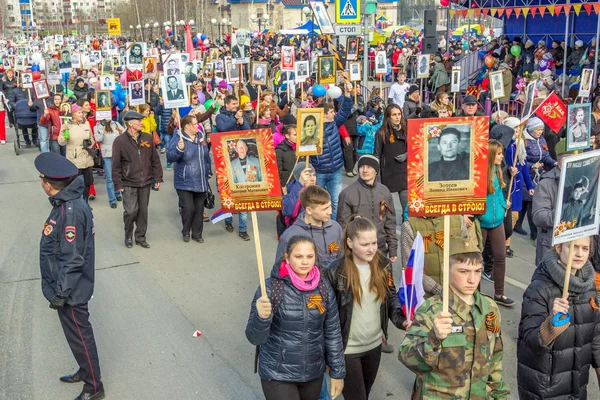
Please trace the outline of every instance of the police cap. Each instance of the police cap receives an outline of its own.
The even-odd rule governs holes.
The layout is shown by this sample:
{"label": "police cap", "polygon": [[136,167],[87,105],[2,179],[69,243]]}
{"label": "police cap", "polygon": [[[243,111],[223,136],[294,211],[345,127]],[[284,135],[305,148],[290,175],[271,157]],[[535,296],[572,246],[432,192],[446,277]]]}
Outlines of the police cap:
{"label": "police cap", "polygon": [[125,114],[123,118],[125,122],[127,122],[133,120],[142,120],[144,117],[144,115],[134,111],[130,111]]}
{"label": "police cap", "polygon": [[71,161],[57,153],[45,152],[37,156],[34,162],[36,168],[40,173],[41,177],[57,181],[70,179],[78,174],[78,169]]}

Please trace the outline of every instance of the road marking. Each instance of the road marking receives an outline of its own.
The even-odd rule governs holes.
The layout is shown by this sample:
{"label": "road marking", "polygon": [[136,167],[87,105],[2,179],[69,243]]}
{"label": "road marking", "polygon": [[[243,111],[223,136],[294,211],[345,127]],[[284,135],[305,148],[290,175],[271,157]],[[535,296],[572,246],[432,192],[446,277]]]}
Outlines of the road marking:
{"label": "road marking", "polygon": [[528,286],[528,285],[516,280],[511,278],[507,276],[505,276],[505,282],[506,282],[523,290],[526,290]]}

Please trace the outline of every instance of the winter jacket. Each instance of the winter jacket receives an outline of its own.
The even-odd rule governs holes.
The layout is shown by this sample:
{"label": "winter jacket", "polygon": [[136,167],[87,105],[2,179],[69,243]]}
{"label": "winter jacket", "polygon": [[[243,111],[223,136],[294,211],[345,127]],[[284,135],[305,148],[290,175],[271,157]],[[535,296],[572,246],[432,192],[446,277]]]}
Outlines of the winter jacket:
{"label": "winter jacket", "polygon": [[352,107],[352,111],[350,116],[344,125],[350,137],[358,135],[358,126],[356,120],[362,114],[364,110],[364,101],[362,95],[357,95],[357,101]]}
{"label": "winter jacket", "polygon": [[543,174],[535,190],[532,202],[532,217],[534,224],[538,229],[536,248],[536,256],[535,261],[536,265],[541,262],[546,251],[550,249],[552,245],[552,234],[554,225],[556,198],[558,195],[558,190],[560,175],[560,169],[557,166],[550,171]]}
{"label": "winter jacket", "polygon": [[11,94],[13,90],[17,87],[18,83],[16,77],[11,80],[9,80],[5,77],[2,82],[2,90],[5,94],[5,96],[9,99],[11,98]]}
{"label": "winter jacket", "polygon": [[250,125],[249,125],[245,119],[242,125],[238,124],[235,117],[235,113],[232,112],[222,107],[220,113],[216,117],[216,126],[217,132],[227,132],[247,130],[251,129]]}
{"label": "winter jacket", "polygon": [[380,128],[383,122],[383,116],[380,116],[379,121],[374,124],[369,123],[371,122],[366,122],[357,126],[357,131],[360,138],[358,148],[355,150],[357,154],[374,154],[375,150],[376,135]]}
{"label": "winter jacket", "polygon": [[36,110],[28,105],[29,101],[27,98],[23,98],[18,100],[14,106],[16,121],[17,125],[37,125],[37,114]]}
{"label": "winter jacket", "polygon": [[152,137],[149,133],[139,132],[137,140],[127,131],[114,140],[113,147],[113,153],[112,176],[114,184],[116,190],[124,189],[125,186],[140,188],[151,184],[153,179],[156,182],[163,182],[163,173],[160,158],[156,149],[152,142]]}
{"label": "winter jacket", "polygon": [[50,105],[47,109],[49,114],[43,114],[41,117],[39,122],[41,126],[48,128],[49,138],[54,141],[58,140],[58,136],[61,130],[61,125],[62,125],[58,108],[54,105]]}
{"label": "winter jacket", "polygon": [[83,140],[91,140],[93,144],[94,141],[91,128],[85,119],[80,125],[72,121],[64,126],[64,127],[69,134],[69,138],[65,139],[65,132],[61,131],[58,137],[58,144],[62,146],[66,146],[66,157],[79,169],[83,169],[94,166],[94,162],[93,158],[83,144]]}
{"label": "winter jacket", "polygon": [[152,134],[151,133],[157,130],[157,125],[153,115],[148,115],[142,119],[142,131],[145,132]]}
{"label": "winter jacket", "polygon": [[101,144],[102,158],[112,158],[112,151],[114,142],[117,137],[125,131],[125,129],[122,125],[115,121],[110,121],[112,132],[106,132],[106,128],[103,122],[97,124],[94,129],[94,133],[96,141]]}
{"label": "winter jacket", "polygon": [[[382,129],[380,129],[375,136],[375,149],[374,156],[380,160],[380,173],[381,181],[392,193],[397,192],[399,193],[407,189],[407,141],[406,134],[402,131],[394,129],[394,133],[388,134],[384,137]],[[400,162],[395,157],[404,157],[404,161]]]}
{"label": "winter jacket", "polygon": [[209,178],[212,174],[210,156],[206,141],[198,135],[195,142],[184,132],[182,136],[184,143],[184,149],[182,152],[178,147],[178,132],[174,136],[174,140],[171,140],[166,156],[169,163],[175,163],[174,178],[174,186],[176,190],[180,190],[200,193],[209,191]]}
{"label": "winter jacket", "polygon": [[288,382],[308,382],[322,377],[325,372],[326,364],[330,369],[330,377],[336,379],[343,379],[346,373],[338,309],[334,292],[327,280],[321,277],[327,290],[327,299],[321,299],[325,310],[322,314],[317,307],[308,308],[307,304],[312,296],[322,297],[318,287],[310,291],[300,291],[294,287],[289,276],[282,277],[278,263],[274,268],[270,278],[265,281],[267,296],[272,299],[272,283],[275,278],[283,280],[284,294],[275,315],[271,314],[266,320],[257,315],[256,302],[261,295],[260,287],[256,292],[253,300],[245,333],[250,343],[259,346],[258,363],[258,373],[261,379]]}
{"label": "winter jacket", "polygon": [[[522,208],[523,193],[535,188],[528,170],[527,162],[525,161],[524,165],[517,162],[516,167],[518,171],[513,180],[513,184],[511,194],[511,211],[520,211]],[[508,147],[505,152],[505,159],[508,166],[512,167],[514,163],[514,158],[516,151],[517,142],[511,139]]]}
{"label": "winter jacket", "polygon": [[[339,317],[342,336],[343,348],[346,349],[348,342],[351,326],[352,315],[354,306],[354,299],[352,291],[347,286],[347,279],[344,273],[344,256],[336,260],[324,269],[323,274],[331,284],[335,293],[339,312]],[[387,277],[387,295],[384,302],[381,303],[380,314],[381,328],[387,341],[388,335],[388,318],[399,329],[404,329],[402,325],[406,319],[400,305],[393,278],[392,262],[380,252],[375,256],[379,258],[379,266]]]}
{"label": "winter jacket", "polygon": [[[569,286],[569,304],[570,326],[549,344],[544,344],[540,333],[541,327],[548,318],[552,318],[553,303],[556,298],[562,298],[565,268],[559,264],[558,256],[552,250],[546,254],[534,273],[530,284],[523,295],[521,319],[518,332],[517,353],[518,364],[517,373],[519,396],[522,400],[562,399],[567,400],[574,399],[585,400],[587,396],[587,386],[589,378],[589,368],[600,368],[600,336],[597,332],[600,327],[600,313],[596,304],[596,293],[594,285],[594,269],[589,261],[572,277]],[[591,390],[597,393],[597,386]],[[596,385],[595,378],[592,385]]]}
{"label": "winter jacket", "polygon": [[305,187],[300,182],[293,178],[292,178],[287,185],[287,194],[283,195],[282,200],[283,207],[282,212],[284,216],[295,220],[302,210],[299,199],[299,193]]}
{"label": "winter jacket", "polygon": [[156,109],[156,114],[161,115],[160,129],[160,133],[164,135],[169,133],[168,132],[168,125],[172,115],[173,115],[173,109],[165,108],[164,105],[160,104],[159,105]]}
{"label": "winter jacket", "polygon": [[519,74],[520,76],[524,76],[527,72],[530,76],[534,70],[534,46],[527,47],[529,48],[524,48],[522,51],[521,57],[523,61]]}
{"label": "winter jacket", "polygon": [[90,91],[87,84],[84,84],[84,86],[80,88],[77,84],[73,89],[73,97],[77,100],[83,99],[87,99],[87,96]]}
{"label": "winter jacket", "polygon": [[350,217],[355,214],[372,221],[377,230],[378,246],[379,250],[384,254],[389,254],[389,257],[397,256],[398,243],[396,235],[396,217],[394,211],[394,205],[392,196],[387,187],[377,181],[372,185],[367,184],[360,178],[340,192],[338,205],[337,220],[343,230],[350,219]]}
{"label": "winter jacket", "polygon": [[567,67],[569,70],[573,69],[577,69],[577,70],[581,69],[579,64],[582,57],[583,56],[586,49],[585,45],[580,48],[577,48],[571,52],[567,59]]}
{"label": "winter jacket", "polygon": [[408,93],[407,92],[403,108],[403,115],[404,119],[418,118],[422,108],[421,104],[416,103],[412,98],[410,98]]}
{"label": "winter jacket", "polygon": [[290,238],[297,235],[311,237],[315,242],[317,249],[317,264],[323,266],[328,265],[343,254],[343,231],[340,225],[336,221],[330,220],[326,222],[321,226],[309,225],[304,220],[304,213],[301,213],[294,224],[286,230],[280,238],[276,252],[275,260],[283,258],[287,248],[287,244]]}
{"label": "winter jacket", "polygon": [[332,122],[324,122],[323,150],[321,155],[311,157],[310,162],[313,166],[317,174],[323,174],[337,172],[344,164],[344,159],[341,144],[339,127],[343,125],[349,117],[352,111],[352,107],[353,101],[351,97],[343,97],[342,103]]}
{"label": "winter jacket", "polygon": [[498,178],[496,174],[496,169],[499,167],[494,167],[494,170],[492,184],[494,191],[486,196],[486,209],[485,214],[482,215],[480,220],[481,224],[481,228],[488,229],[495,228],[504,223],[504,217],[506,209],[506,201]]}
{"label": "winter jacket", "polygon": [[[540,180],[541,175],[546,171],[551,170],[557,162],[550,157],[550,156],[546,140],[542,135],[539,139],[535,139],[525,130],[524,135],[526,139],[526,149],[528,166],[531,179],[535,187]],[[528,193],[524,193],[523,198],[524,201],[531,201],[531,197]],[[532,169],[533,164],[538,162],[542,163],[543,167]]]}
{"label": "winter jacket", "polygon": [[436,92],[438,88],[439,88],[450,83],[450,79],[448,74],[442,62],[437,62],[433,68],[433,72],[429,80],[432,86],[432,92]]}
{"label": "winter jacket", "polygon": [[291,174],[293,169],[296,164],[296,153],[294,148],[290,142],[285,138],[275,149],[281,187],[285,187]]}

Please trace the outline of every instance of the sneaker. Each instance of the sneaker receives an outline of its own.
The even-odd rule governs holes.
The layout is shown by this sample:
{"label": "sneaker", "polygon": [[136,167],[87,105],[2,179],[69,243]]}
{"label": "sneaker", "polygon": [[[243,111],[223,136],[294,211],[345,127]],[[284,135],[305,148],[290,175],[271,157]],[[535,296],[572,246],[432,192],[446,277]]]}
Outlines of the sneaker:
{"label": "sneaker", "polygon": [[523,229],[522,226],[518,225],[514,225],[516,226],[513,229],[513,231],[521,235],[525,235],[524,236],[528,235],[528,232]]}
{"label": "sneaker", "polygon": [[172,169],[171,165],[167,165],[166,169],[167,171],[171,171]]}
{"label": "sneaker", "polygon": [[492,282],[493,284],[494,280],[492,274],[485,271],[483,271],[482,274],[482,278],[489,282]]}
{"label": "sneaker", "polygon": [[354,175],[353,172],[346,172],[346,176],[351,178],[355,176]]}
{"label": "sneaker", "polygon": [[193,240],[199,243],[204,243],[204,238],[203,240],[202,236],[198,237],[192,237]]}
{"label": "sneaker", "polygon": [[115,203],[110,203],[110,207],[113,209],[116,209],[117,208],[117,204]]}
{"label": "sneaker", "polygon": [[242,240],[246,241],[250,241],[250,236],[246,233],[248,232],[239,232],[239,236]]}
{"label": "sneaker", "polygon": [[88,199],[90,200],[90,201],[95,199],[96,197],[95,195],[91,194],[90,194]]}
{"label": "sneaker", "polygon": [[234,230],[234,228],[232,224],[230,223],[226,223],[225,225],[225,229],[229,232],[233,232]]}
{"label": "sneaker", "polygon": [[509,298],[504,295],[500,296],[494,296],[494,300],[497,301],[495,302],[506,307],[511,307],[515,305],[515,301]]}
{"label": "sneaker", "polygon": [[166,148],[162,147],[164,148],[161,148],[160,153],[162,154],[166,153]]}
{"label": "sneaker", "polygon": [[183,241],[187,243],[190,241],[190,236],[188,235],[183,235]]}
{"label": "sneaker", "polygon": [[506,257],[509,258],[513,258],[514,254],[514,251],[509,247],[511,246],[507,246],[506,249]]}
{"label": "sneaker", "polygon": [[118,195],[120,196],[116,196],[116,200],[119,202],[122,202],[122,196]]}
{"label": "sneaker", "polygon": [[385,353],[392,353],[394,352],[394,348],[391,344],[384,342],[382,344],[382,352]]}
{"label": "sneaker", "polygon": [[0,141],[1,146],[2,145],[5,145],[7,143],[5,142],[7,141],[4,140]]}

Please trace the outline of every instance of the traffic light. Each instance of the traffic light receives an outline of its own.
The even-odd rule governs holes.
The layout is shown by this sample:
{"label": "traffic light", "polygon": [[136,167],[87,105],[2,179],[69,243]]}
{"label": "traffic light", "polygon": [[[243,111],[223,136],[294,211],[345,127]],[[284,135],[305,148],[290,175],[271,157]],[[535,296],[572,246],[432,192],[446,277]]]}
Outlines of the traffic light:
{"label": "traffic light", "polygon": [[377,9],[377,0],[366,0],[365,7],[365,13],[368,14],[375,14]]}

